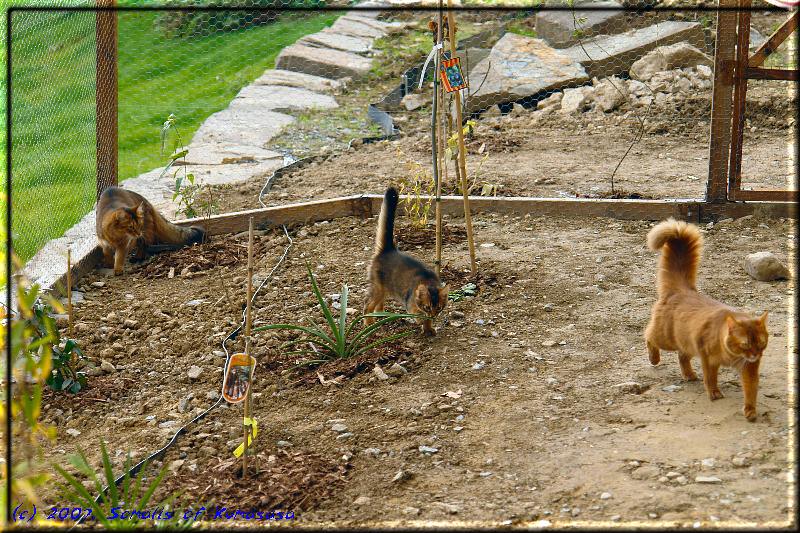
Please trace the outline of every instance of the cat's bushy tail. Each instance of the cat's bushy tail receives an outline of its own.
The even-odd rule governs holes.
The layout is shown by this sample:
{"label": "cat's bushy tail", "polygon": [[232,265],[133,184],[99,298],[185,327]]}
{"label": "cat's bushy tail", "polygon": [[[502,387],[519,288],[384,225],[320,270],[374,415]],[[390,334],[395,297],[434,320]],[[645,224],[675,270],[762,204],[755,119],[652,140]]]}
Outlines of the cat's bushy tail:
{"label": "cat's bushy tail", "polygon": [[657,277],[658,295],[665,295],[675,291],[685,289],[696,290],[696,276],[701,254],[703,239],[696,225],[670,218],[661,222],[651,229],[647,236],[648,247],[653,251],[661,251],[661,255]]}
{"label": "cat's bushy tail", "polygon": [[394,223],[399,197],[397,190],[393,187],[389,187],[385,193],[379,217],[375,245],[375,253],[378,254],[395,249],[394,238],[393,240]]}

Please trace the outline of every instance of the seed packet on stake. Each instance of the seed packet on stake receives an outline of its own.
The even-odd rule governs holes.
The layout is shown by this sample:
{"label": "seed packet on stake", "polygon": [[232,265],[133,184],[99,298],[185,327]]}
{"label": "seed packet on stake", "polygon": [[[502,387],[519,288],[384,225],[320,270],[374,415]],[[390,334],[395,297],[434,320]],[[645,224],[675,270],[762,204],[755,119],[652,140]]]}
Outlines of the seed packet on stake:
{"label": "seed packet on stake", "polygon": [[448,93],[457,91],[468,87],[468,85],[462,71],[460,63],[460,58],[456,57],[442,60],[440,74],[445,89]]}
{"label": "seed packet on stake", "polygon": [[227,367],[222,393],[225,400],[231,404],[235,404],[242,401],[246,398],[253,376],[256,364],[256,359],[243,353],[237,353],[231,357]]}

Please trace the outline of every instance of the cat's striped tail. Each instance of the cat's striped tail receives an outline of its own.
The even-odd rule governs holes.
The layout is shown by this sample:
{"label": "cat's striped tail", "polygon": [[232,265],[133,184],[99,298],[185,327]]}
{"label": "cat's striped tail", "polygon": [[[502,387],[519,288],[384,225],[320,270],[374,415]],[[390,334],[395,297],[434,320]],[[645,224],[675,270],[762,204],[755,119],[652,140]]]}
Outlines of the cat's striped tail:
{"label": "cat's striped tail", "polygon": [[657,277],[658,296],[663,296],[678,290],[696,290],[696,277],[700,259],[703,242],[703,238],[697,226],[689,223],[670,218],[661,222],[651,229],[647,236],[648,247],[653,251],[661,251],[661,255]]}

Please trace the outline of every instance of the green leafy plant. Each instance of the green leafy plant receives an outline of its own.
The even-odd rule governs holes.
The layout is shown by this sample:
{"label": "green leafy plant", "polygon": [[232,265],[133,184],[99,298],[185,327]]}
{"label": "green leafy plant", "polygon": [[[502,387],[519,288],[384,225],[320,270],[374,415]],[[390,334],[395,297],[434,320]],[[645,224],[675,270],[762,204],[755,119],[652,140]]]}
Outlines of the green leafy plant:
{"label": "green leafy plant", "polygon": [[[340,307],[338,319],[334,317],[317,284],[310,266],[306,264],[313,291],[328,328],[320,327],[313,319],[309,318],[309,326],[294,324],[273,324],[254,328],[253,331],[276,330],[287,330],[299,332],[301,337],[285,343],[281,348],[297,347],[309,344],[309,348],[301,348],[288,352],[289,355],[311,355],[316,358],[308,361],[303,364],[317,364],[336,359],[356,357],[378,346],[400,339],[413,333],[413,328],[398,333],[376,338],[382,327],[405,318],[425,318],[418,315],[402,313],[379,312],[357,315],[347,324],[347,307],[349,292],[347,284],[343,285],[339,298]],[[366,326],[362,323],[368,318],[377,318],[375,322]]]}
{"label": "green leafy plant", "polygon": [[[398,185],[399,193],[406,196],[400,201],[406,214],[414,227],[423,227],[427,225],[433,202],[432,198],[435,193],[435,184],[431,172],[417,162],[409,159],[398,147],[398,156],[406,160],[406,166],[410,174],[408,178],[400,178]],[[422,198],[427,195],[427,199]]]}
{"label": "green leafy plant", "polygon": [[161,152],[163,156],[167,139],[170,131],[175,132],[175,144],[167,164],[159,176],[160,179],[175,166],[180,166],[173,171],[174,186],[172,200],[178,203],[179,207],[178,212],[189,218],[194,218],[202,215],[208,217],[215,212],[218,208],[210,189],[207,189],[207,194],[204,198],[201,194],[203,187],[195,182],[195,175],[187,171],[186,158],[189,151],[184,145],[179,131],[176,124],[178,118],[171,113],[161,128]]}
{"label": "green leafy plant", "polygon": [[[87,477],[93,484],[98,495],[104,492],[103,482],[107,488],[105,496],[97,503],[81,481],[57,464],[53,466],[67,483],[60,488],[65,500],[84,509],[84,513],[88,515],[87,509],[91,509],[91,516],[87,522],[93,519],[106,528],[115,529],[129,529],[138,524],[147,523],[155,518],[146,518],[136,515],[125,518],[120,517],[123,510],[135,510],[145,512],[150,502],[168,470],[165,465],[146,487],[143,484],[143,473],[147,468],[147,463],[144,464],[136,477],[130,475],[132,463],[130,453],[127,454],[123,468],[125,473],[118,487],[115,482],[117,477],[114,473],[112,464],[104,443],[101,439],[102,472],[98,473],[89,463],[84,452],[79,448],[77,453],[68,457],[69,463],[81,474]],[[151,507],[159,507],[174,514],[169,518],[155,519],[156,526],[178,528],[187,528],[191,526],[191,520],[181,520],[182,515],[174,512],[173,503],[178,494],[173,494]]]}
{"label": "green leafy plant", "polygon": [[448,298],[450,301],[457,302],[462,300],[465,298],[475,296],[477,293],[477,285],[473,283],[467,283],[459,289],[448,292]]}

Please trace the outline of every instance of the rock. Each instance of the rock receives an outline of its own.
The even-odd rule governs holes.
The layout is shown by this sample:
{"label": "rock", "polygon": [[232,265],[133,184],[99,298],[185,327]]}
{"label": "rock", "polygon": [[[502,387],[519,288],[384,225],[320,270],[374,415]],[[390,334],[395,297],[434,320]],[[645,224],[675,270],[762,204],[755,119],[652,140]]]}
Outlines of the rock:
{"label": "rock", "polygon": [[383,370],[380,366],[376,364],[373,369],[373,372],[378,379],[381,380],[387,380],[390,378],[389,377]]}
{"label": "rock", "polygon": [[683,41],[700,48],[704,47],[705,39],[701,23],[670,21],[666,21],[657,24],[615,35],[603,35],[587,40],[582,43],[559,51],[581,64],[589,76],[601,78],[621,74],[630,70],[632,64],[649,52],[661,46],[669,45]]}
{"label": "rock", "polygon": [[612,494],[608,492],[604,492],[600,494],[600,499],[602,500],[606,500],[611,498],[612,496]]}
{"label": "rock", "polygon": [[592,92],[591,87],[578,87],[576,88],[572,88],[564,89],[562,98],[560,111],[565,114],[569,114],[584,111],[588,106],[589,100],[589,96]]}
{"label": "rock", "polygon": [[354,434],[350,432],[346,432],[338,435],[336,437],[337,440],[343,440],[348,439],[354,436]]}
{"label": "rock", "polygon": [[366,19],[361,19],[351,16],[345,16],[337,19],[331,27],[331,31],[341,34],[352,36],[372,39],[384,36],[387,32],[382,28],[368,23]]}
{"label": "rock", "polygon": [[95,281],[97,282],[92,282],[90,285],[95,288],[102,288],[104,287],[106,283],[103,281]]}
{"label": "rock", "polygon": [[275,64],[276,68],[323,76],[328,78],[337,79],[348,77],[355,78],[360,77],[368,73],[373,60],[348,52],[329,49],[322,49],[298,43],[296,43],[283,49],[278,56]]}
{"label": "rock", "polygon": [[331,93],[340,90],[344,85],[343,80],[334,80],[327,78],[299,72],[277,69],[267,69],[259,78],[254,81],[252,85],[270,85],[275,86],[280,85],[285,86],[302,88],[319,93]]}
{"label": "rock", "polygon": [[656,466],[652,465],[640,466],[642,467],[637,468],[631,472],[631,477],[638,480],[653,479],[657,479],[660,474],[660,469]]}
{"label": "rock", "polygon": [[279,448],[287,448],[292,446],[292,443],[288,441],[284,440],[278,440],[275,445]]}
{"label": "rock", "polygon": [[595,103],[595,107],[607,113],[612,111],[624,103],[627,97],[627,85],[624,80],[616,77],[612,77],[601,80],[595,87],[592,94],[592,99]]}
{"label": "rock", "polygon": [[316,93],[306,89],[283,86],[255,85],[248,85],[243,88],[229,104],[229,109],[246,109],[257,108],[261,110],[323,109],[331,109],[339,107],[336,100],[330,95]]}
{"label": "rock", "polygon": [[585,70],[576,61],[547,45],[543,40],[526,37],[512,33],[506,33],[493,47],[488,57],[477,63],[470,76],[474,80],[484,80],[482,84],[471,84],[467,113],[500,103],[520,100],[543,91],[555,90],[568,85],[576,85],[588,80]]}
{"label": "rock", "polygon": [[749,48],[751,52],[754,51],[762,45],[767,39],[755,28],[751,24],[750,31]]}
{"label": "rock", "polygon": [[108,373],[113,373],[117,370],[116,369],[113,364],[108,361],[102,359],[101,363],[100,368],[103,372]]}
{"label": "rock", "polygon": [[394,363],[386,372],[389,376],[396,377],[400,377],[404,375],[408,372],[404,367],[397,363]]}
{"label": "rock", "polygon": [[360,496],[354,500],[353,504],[356,506],[360,506],[369,504],[371,502],[371,498],[366,496]]}
{"label": "rock", "polygon": [[208,391],[205,396],[207,400],[208,399],[214,401],[218,399],[220,395],[218,391]]}
{"label": "rock", "polygon": [[169,469],[174,472],[178,470],[182,467],[186,460],[182,459],[178,459],[171,462],[169,466]]}
{"label": "rock", "polygon": [[719,478],[714,476],[695,476],[695,483],[714,484],[720,483],[723,481]]}
{"label": "rock", "polygon": [[686,42],[682,42],[666,46],[661,46],[650,52],[632,64],[630,71],[630,77],[642,81],[649,81],[656,73],[679,68],[695,67],[699,65],[713,66],[713,60],[702,51]]}
{"label": "rock", "polygon": [[66,432],[67,434],[72,437],[76,437],[80,435],[82,433],[78,430],[73,428],[70,428],[66,430]]}
{"label": "rock", "polygon": [[194,397],[194,393],[189,393],[188,395],[180,400],[178,405],[178,409],[179,413],[185,413],[191,409],[191,402]]}
{"label": "rock", "polygon": [[458,514],[460,508],[455,505],[442,502],[433,502],[438,506],[442,508],[446,513],[453,515]]}
{"label": "rock", "polygon": [[431,455],[429,454],[434,454],[438,452],[438,448],[428,446],[424,445],[420,445],[418,449],[421,453]]}
{"label": "rock", "polygon": [[647,390],[641,383],[633,381],[629,381],[613,385],[614,388],[617,388],[626,393],[640,394],[646,390]]}
{"label": "rock", "polygon": [[202,369],[196,365],[192,365],[188,370],[187,374],[188,376],[191,380],[195,380],[199,378],[200,377],[202,373]]}
{"label": "rock", "polygon": [[512,117],[518,117],[523,116],[527,112],[526,108],[522,105],[517,103],[513,103],[511,111],[509,112],[509,116]]}
{"label": "rock", "polygon": [[331,428],[332,431],[339,433],[344,433],[348,431],[348,430],[347,426],[341,423],[335,423]]}
{"label": "rock", "polygon": [[465,318],[465,314],[462,312],[457,310],[453,310],[450,314],[451,318],[458,320],[461,320]]}
{"label": "rock", "polygon": [[[556,48],[563,48],[576,43],[579,39],[575,32],[580,32],[581,40],[600,34],[613,34],[629,26],[625,21],[625,12],[621,9],[621,4],[613,0],[598,1],[588,0],[582,0],[574,3],[575,10],[540,10],[536,17],[535,28],[537,36],[543,38],[552,46]],[[579,10],[579,6],[588,4],[595,8],[608,7],[618,10]]]}
{"label": "rock", "polygon": [[123,327],[130,329],[136,328],[138,325],[138,321],[131,319],[126,319],[123,323]]}
{"label": "rock", "polygon": [[737,456],[732,459],[732,464],[737,467],[744,467],[749,465],[749,462],[747,458]]}
{"label": "rock", "polygon": [[713,458],[707,458],[701,460],[701,464],[703,468],[714,468],[716,464],[716,460]]}
{"label": "rock", "polygon": [[539,110],[552,107],[559,106],[563,97],[563,92],[557,91],[537,103],[537,110]]}
{"label": "rock", "polygon": [[428,103],[428,96],[421,93],[409,93],[402,98],[401,103],[407,111],[413,111],[420,108],[424,106]]}
{"label": "rock", "polygon": [[546,340],[542,342],[542,346],[545,347],[552,347],[559,343],[557,343],[557,341],[550,339],[551,340]]}
{"label": "rock", "polygon": [[555,305],[552,303],[546,303],[545,305],[544,303],[543,310],[546,312],[551,312],[555,309]]}
{"label": "rock", "polygon": [[321,31],[301,38],[297,42],[315,47],[326,48],[359,54],[367,53],[371,47],[371,39],[338,33],[330,28],[326,28]]}
{"label": "rock", "polygon": [[420,513],[420,509],[416,507],[412,507],[411,506],[403,508],[401,512],[406,515],[419,515]]}
{"label": "rock", "polygon": [[401,469],[395,475],[392,479],[391,482],[396,483],[404,481],[411,479],[412,475],[412,474]]}
{"label": "rock", "polygon": [[363,450],[363,454],[374,457],[379,457],[381,450],[378,448],[371,447]]}
{"label": "rock", "polygon": [[744,268],[748,275],[759,281],[771,281],[781,279],[789,279],[791,275],[786,266],[782,264],[775,255],[770,252],[759,252],[747,255],[744,261]]}
{"label": "rock", "polygon": [[483,361],[479,361],[475,363],[474,363],[471,368],[473,370],[480,370],[484,368],[485,364]]}
{"label": "rock", "polygon": [[[192,146],[224,143],[251,146],[262,146],[281,131],[286,126],[295,121],[295,117],[274,111],[239,107],[240,108],[227,109],[214,113],[205,120],[198,129],[193,138],[189,148],[191,154]],[[248,164],[226,165],[240,171],[250,169],[259,170],[263,168],[270,168],[271,160]],[[216,173],[221,169],[214,167]]]}
{"label": "rock", "polygon": [[665,386],[660,390],[667,392],[673,393],[682,390],[682,386],[673,384]]}

